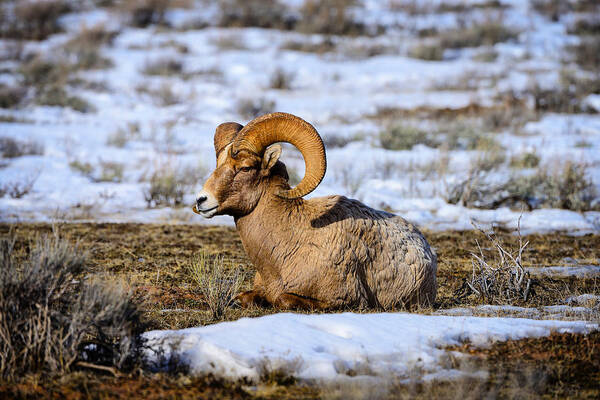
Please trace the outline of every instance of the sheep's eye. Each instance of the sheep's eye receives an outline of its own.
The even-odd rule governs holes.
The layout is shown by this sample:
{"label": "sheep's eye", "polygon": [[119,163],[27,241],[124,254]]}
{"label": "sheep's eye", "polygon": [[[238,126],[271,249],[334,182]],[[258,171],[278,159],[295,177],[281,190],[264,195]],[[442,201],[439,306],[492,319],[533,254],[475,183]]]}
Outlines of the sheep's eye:
{"label": "sheep's eye", "polygon": [[242,167],[241,166],[240,171],[247,172],[251,170],[253,168],[251,167]]}

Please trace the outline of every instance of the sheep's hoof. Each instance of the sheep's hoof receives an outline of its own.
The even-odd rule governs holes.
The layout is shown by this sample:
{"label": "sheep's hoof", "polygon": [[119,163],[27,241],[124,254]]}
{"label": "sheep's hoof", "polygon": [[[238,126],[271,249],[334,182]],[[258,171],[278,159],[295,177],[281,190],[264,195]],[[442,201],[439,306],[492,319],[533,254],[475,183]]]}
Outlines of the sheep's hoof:
{"label": "sheep's hoof", "polygon": [[265,297],[256,291],[252,290],[246,291],[241,293],[236,296],[237,301],[239,302],[242,308],[246,308],[254,306],[260,307],[264,308],[270,306],[270,304]]}

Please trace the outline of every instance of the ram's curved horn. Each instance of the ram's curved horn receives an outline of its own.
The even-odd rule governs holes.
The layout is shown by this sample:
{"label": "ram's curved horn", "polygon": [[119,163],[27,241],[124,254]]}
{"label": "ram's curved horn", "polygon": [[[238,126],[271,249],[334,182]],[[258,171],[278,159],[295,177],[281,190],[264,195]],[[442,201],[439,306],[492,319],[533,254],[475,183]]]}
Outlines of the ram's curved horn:
{"label": "ram's curved horn", "polygon": [[303,119],[287,113],[272,113],[258,117],[247,124],[237,135],[232,148],[232,156],[243,149],[262,156],[266,148],[273,143],[284,142],[292,144],[301,152],[305,162],[305,176],[295,188],[281,191],[278,196],[290,199],[299,198],[313,191],[323,179],[326,169],[326,159],[323,141],[314,127]]}
{"label": "ram's curved horn", "polygon": [[234,122],[227,122],[219,125],[216,129],[214,137],[214,146],[217,159],[218,159],[220,153],[227,145],[231,144],[239,132],[243,127],[242,125]]}

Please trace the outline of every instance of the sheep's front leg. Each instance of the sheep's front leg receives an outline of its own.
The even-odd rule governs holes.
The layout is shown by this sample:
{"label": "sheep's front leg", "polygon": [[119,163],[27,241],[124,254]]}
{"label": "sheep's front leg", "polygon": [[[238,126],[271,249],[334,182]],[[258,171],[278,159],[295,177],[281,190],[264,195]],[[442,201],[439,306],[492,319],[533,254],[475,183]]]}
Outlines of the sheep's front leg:
{"label": "sheep's front leg", "polygon": [[262,293],[256,290],[246,291],[241,293],[236,296],[236,298],[240,303],[241,307],[245,308],[253,306],[262,307],[269,307],[270,303],[264,296]]}
{"label": "sheep's front leg", "polygon": [[292,293],[283,293],[275,300],[274,305],[279,308],[284,309],[290,309],[310,311],[327,309],[329,307],[324,302],[314,299],[302,296]]}

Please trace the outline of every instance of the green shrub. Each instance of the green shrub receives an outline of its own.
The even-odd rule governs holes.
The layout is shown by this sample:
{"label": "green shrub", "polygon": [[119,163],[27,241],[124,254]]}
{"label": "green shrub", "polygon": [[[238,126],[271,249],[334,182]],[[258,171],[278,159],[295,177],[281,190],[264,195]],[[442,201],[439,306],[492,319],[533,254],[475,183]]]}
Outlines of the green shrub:
{"label": "green shrub", "polygon": [[513,156],[510,161],[510,167],[518,169],[531,168],[535,168],[539,165],[540,157],[534,152],[526,152]]}
{"label": "green shrub", "polygon": [[431,139],[429,134],[415,127],[401,124],[396,124],[389,128],[379,131],[379,140],[382,148],[390,150],[410,150],[414,146],[418,144],[423,144],[434,148],[437,144]]}

